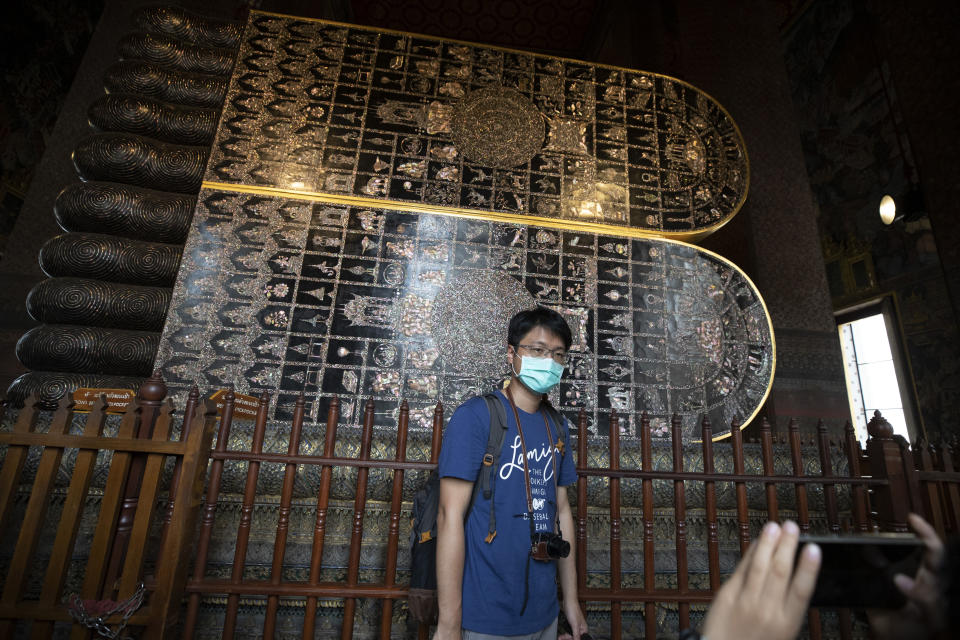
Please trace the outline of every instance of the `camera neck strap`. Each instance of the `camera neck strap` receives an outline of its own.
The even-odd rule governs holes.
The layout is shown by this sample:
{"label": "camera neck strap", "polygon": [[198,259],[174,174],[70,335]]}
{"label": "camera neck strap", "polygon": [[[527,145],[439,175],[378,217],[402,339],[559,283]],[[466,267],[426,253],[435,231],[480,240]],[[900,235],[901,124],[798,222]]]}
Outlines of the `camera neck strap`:
{"label": "camera neck strap", "polygon": [[[510,387],[506,387],[505,394],[513,411],[520,440],[525,484],[528,518],[530,526],[531,545],[535,534],[535,528],[528,456],[518,411]],[[521,617],[526,609],[529,597],[529,577],[531,557],[531,553],[528,553],[526,559],[524,585],[524,595],[520,612]],[[552,436],[546,416],[543,416],[551,451],[554,455],[554,448]],[[556,468],[554,468],[555,485],[557,472]],[[555,466],[556,460],[555,455],[552,459]]]}
{"label": "camera neck strap", "polygon": [[[536,532],[533,518],[534,514],[532,497],[528,455],[519,415],[510,387],[506,387],[505,393],[515,417],[518,433],[520,438],[528,514],[532,536]],[[557,499],[559,469],[557,468],[556,449],[547,417],[546,412],[538,408],[538,412],[543,417],[550,452],[554,485],[554,503]],[[556,508],[555,528],[554,533],[558,531],[559,508]]]}

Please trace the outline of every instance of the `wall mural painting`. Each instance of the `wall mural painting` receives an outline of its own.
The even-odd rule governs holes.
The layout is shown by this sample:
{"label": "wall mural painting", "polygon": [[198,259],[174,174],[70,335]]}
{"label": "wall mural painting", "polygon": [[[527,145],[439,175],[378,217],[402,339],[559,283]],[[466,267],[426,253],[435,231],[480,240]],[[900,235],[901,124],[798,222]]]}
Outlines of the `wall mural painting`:
{"label": "wall mural painting", "polygon": [[428,430],[437,400],[450,411],[467,398],[504,382],[506,324],[515,311],[541,303],[563,313],[574,333],[570,364],[553,400],[572,417],[585,407],[591,432],[606,433],[610,411],[624,416],[620,428],[628,438],[636,433],[636,411],[650,412],[657,435],[667,435],[670,415],[681,414],[687,438],[697,436],[701,417],[709,416],[718,435],[756,415],[769,389],[774,369],[773,332],[762,299],[742,270],[715,254],[663,236],[692,239],[708,233],[734,215],[747,194],[748,166],[742,140],[729,116],[710,97],[672,78],[522,53],[253,12],[243,39],[158,353],[158,365],[175,394],[194,384],[246,393],[279,392],[272,419],[288,421],[299,393],[307,397],[308,423],[323,423],[331,396],[340,396],[344,421],[358,424],[366,397],[375,398],[377,425],[394,427],[402,398],[410,403],[412,428]]}

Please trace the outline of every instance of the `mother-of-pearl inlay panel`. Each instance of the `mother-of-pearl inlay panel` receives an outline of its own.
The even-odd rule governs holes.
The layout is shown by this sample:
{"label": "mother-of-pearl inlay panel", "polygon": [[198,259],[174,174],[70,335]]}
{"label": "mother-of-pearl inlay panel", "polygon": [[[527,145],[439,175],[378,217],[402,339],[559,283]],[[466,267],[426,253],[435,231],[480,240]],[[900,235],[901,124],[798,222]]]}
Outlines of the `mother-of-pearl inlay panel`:
{"label": "mother-of-pearl inlay panel", "polygon": [[592,430],[605,431],[611,409],[624,416],[623,432],[634,434],[637,411],[648,410],[661,433],[673,412],[681,414],[688,437],[699,433],[699,418],[710,416],[716,433],[723,433],[733,419],[748,420],[762,403],[773,375],[774,352],[770,322],[756,289],[737,267],[715,254],[680,242],[653,238],[631,239],[526,225],[240,193],[202,191],[159,352],[159,365],[173,391],[183,393],[194,381],[204,388],[232,387],[242,393],[280,392],[273,418],[288,421],[297,395],[306,394],[309,421],[324,421],[330,396],[341,397],[341,413],[350,424],[358,422],[366,396],[376,399],[378,425],[395,426],[401,398],[410,402],[413,428],[429,429],[435,404],[441,400],[450,411],[466,398],[498,385],[506,378],[506,324],[515,311],[542,303],[566,317],[574,336],[569,365],[553,400],[572,417],[580,407],[587,409]]}
{"label": "mother-of-pearl inlay panel", "polygon": [[355,26],[253,12],[246,26],[207,173],[207,181],[273,187],[304,192],[536,217],[542,225],[565,221],[593,225],[597,232],[666,234],[678,238],[702,237],[737,213],[747,194],[749,169],[744,143],[732,119],[713,98],[678,79],[651,73]]}

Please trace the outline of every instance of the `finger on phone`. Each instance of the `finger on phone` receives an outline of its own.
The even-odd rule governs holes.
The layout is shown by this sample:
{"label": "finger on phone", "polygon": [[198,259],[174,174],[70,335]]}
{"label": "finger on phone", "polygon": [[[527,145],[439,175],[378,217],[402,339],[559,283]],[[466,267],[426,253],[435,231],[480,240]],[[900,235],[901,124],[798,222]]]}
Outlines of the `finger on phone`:
{"label": "finger on phone", "polygon": [[764,589],[769,592],[774,601],[782,599],[789,585],[793,571],[795,556],[799,535],[799,529],[795,522],[787,521],[781,526],[781,534],[777,543],[772,560],[771,567]]}
{"label": "finger on phone", "polygon": [[934,541],[939,542],[939,538],[934,527],[918,514],[914,513],[910,513],[908,516],[908,521],[912,529],[925,541]]}
{"label": "finger on phone", "polygon": [[893,579],[894,583],[901,593],[908,597],[911,595],[915,586],[915,580],[912,578],[903,574],[897,573]]}
{"label": "finger on phone", "polygon": [[808,607],[810,599],[813,594],[822,559],[822,552],[816,544],[807,544],[801,552],[785,602],[785,607],[790,614],[799,620]]}
{"label": "finger on phone", "polygon": [[775,522],[770,521],[765,524],[758,539],[751,545],[756,547],[750,566],[745,577],[744,592],[753,595],[760,596],[765,586],[773,554],[781,534],[781,527]]}
{"label": "finger on phone", "polygon": [[943,544],[934,527],[919,515],[911,512],[908,516],[908,521],[911,527],[921,539],[929,552],[933,555],[932,561],[939,563],[943,552]]}

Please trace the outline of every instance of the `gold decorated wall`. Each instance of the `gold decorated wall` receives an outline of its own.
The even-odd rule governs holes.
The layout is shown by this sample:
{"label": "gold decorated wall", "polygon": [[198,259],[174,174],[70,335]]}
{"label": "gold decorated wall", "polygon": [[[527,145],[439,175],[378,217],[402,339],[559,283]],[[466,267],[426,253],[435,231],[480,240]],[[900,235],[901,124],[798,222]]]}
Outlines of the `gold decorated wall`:
{"label": "gold decorated wall", "polygon": [[706,414],[717,426],[753,418],[769,390],[775,361],[771,323],[759,293],[740,268],[715,254],[678,241],[699,239],[730,220],[745,200],[750,173],[742,139],[729,115],[709,96],[671,77],[487,47],[255,12],[248,19],[181,266],[157,361],[173,390],[230,386],[244,393],[280,392],[275,418],[284,419],[302,391],[316,421],[333,394],[345,401],[344,417],[356,422],[360,397],[374,396],[381,425],[391,425],[403,397],[424,426],[438,399],[449,407],[503,380],[506,321],[518,309],[542,303],[563,313],[574,332],[571,362],[556,399],[566,410],[588,409],[592,429],[605,429],[607,414],[647,410],[664,429],[671,414],[680,412],[689,431]]}

